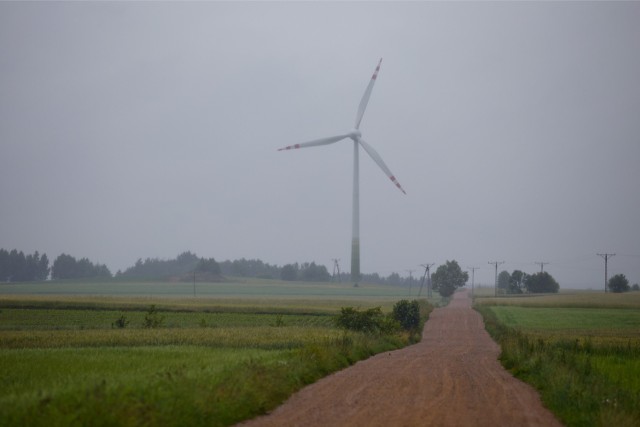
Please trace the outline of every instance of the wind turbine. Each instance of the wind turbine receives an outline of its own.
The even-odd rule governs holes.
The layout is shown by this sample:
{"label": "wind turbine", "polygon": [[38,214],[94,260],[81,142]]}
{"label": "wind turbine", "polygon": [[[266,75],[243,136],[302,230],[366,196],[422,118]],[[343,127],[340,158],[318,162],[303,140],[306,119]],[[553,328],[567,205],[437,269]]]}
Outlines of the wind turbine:
{"label": "wind turbine", "polygon": [[355,127],[347,133],[306,142],[285,147],[277,151],[296,149],[317,146],[332,144],[350,137],[353,141],[353,187],[352,222],[352,240],[351,263],[351,279],[356,286],[360,278],[360,252],[359,229],[359,147],[360,145],[389,178],[396,187],[406,194],[404,190],[393,174],[376,151],[366,142],[362,139],[362,135],[359,128],[381,65],[382,59],[381,58],[362,97],[356,114]]}

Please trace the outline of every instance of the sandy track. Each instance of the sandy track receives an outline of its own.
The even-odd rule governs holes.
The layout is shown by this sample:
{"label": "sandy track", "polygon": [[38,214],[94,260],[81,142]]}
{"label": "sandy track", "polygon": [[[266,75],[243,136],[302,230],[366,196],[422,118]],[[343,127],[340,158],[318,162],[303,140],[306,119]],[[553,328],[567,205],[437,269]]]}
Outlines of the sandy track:
{"label": "sandy track", "polygon": [[271,414],[246,422],[243,426],[451,426],[557,426],[561,425],[549,411],[543,407],[537,393],[533,388],[511,376],[498,362],[499,347],[486,332],[480,315],[471,308],[470,300],[465,292],[458,292],[447,307],[434,310],[425,326],[421,343],[400,350],[379,354],[323,379],[301,390]]}

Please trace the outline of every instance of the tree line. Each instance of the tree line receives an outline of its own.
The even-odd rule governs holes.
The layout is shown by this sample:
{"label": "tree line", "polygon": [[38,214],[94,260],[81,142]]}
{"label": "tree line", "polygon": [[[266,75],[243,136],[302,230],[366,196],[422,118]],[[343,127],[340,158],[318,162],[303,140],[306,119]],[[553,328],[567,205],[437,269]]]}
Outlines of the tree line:
{"label": "tree line", "polygon": [[514,270],[511,274],[506,271],[499,272],[497,285],[499,293],[508,294],[537,293],[557,293],[560,287],[557,281],[547,272],[541,272],[533,274],[528,274],[518,270]]}
{"label": "tree line", "polygon": [[[220,276],[249,277],[290,281],[304,281],[327,282],[331,281],[350,282],[350,273],[331,274],[324,265],[313,262],[291,263],[281,266],[264,262],[259,259],[249,259],[243,258],[234,260],[216,261],[210,257],[211,262],[215,262],[219,267]],[[196,254],[186,250],[174,259],[165,260],[157,258],[138,259],[134,266],[128,268],[121,272],[116,272],[116,277],[161,279],[169,277],[185,277],[193,272],[200,259]],[[394,272],[384,278],[377,273],[367,274],[362,274],[361,281],[368,283],[384,284],[395,286],[418,286],[421,282],[421,277],[403,277]]]}
{"label": "tree line", "polygon": [[86,258],[77,259],[74,257],[63,253],[56,258],[50,268],[49,264],[49,260],[45,252],[41,256],[37,250],[32,254],[24,254],[24,252],[13,249],[9,251],[5,249],[0,249],[0,282],[16,282],[39,281],[47,280],[50,274],[52,279],[70,279],[100,277],[111,277],[111,273],[105,264],[94,264]]}
{"label": "tree line", "polygon": [[296,263],[294,264],[288,264],[282,267],[281,272],[281,279],[289,281],[301,280],[302,281],[314,281],[327,282],[331,280],[331,276],[324,265],[318,265],[314,262],[308,263],[309,262],[301,264]]}
{"label": "tree line", "polygon": [[92,263],[88,258],[75,259],[75,257],[63,253],[56,258],[51,268],[51,278],[54,280],[75,279],[88,278],[111,278],[112,276],[111,272],[105,264]]}
{"label": "tree line", "polygon": [[243,277],[253,277],[271,279],[314,281],[330,281],[331,277],[325,266],[316,264],[312,262],[288,264],[281,267],[269,264],[257,259],[249,259],[229,260],[218,263],[214,258],[204,259],[187,250],[173,259],[164,260],[156,258],[138,259],[134,266],[128,268],[124,271],[116,273],[116,277],[131,278],[165,279],[170,278],[181,280],[191,279],[195,273],[197,278],[201,277],[211,280],[220,279],[224,276]]}
{"label": "tree line", "polygon": [[[276,279],[288,281],[306,281],[321,282],[338,281],[349,282],[350,278],[348,273],[331,275],[325,266],[314,262],[294,263],[287,264],[281,267],[264,262],[258,259],[241,259],[218,262],[213,258],[204,259],[188,250],[171,259],[148,258],[144,260],[138,259],[133,266],[115,274],[116,278],[135,279],[219,281],[225,276]],[[106,265],[92,262],[86,258],[79,259],[64,253],[58,256],[50,268],[48,256],[37,252],[25,255],[22,251],[0,249],[0,281],[5,282],[42,281],[50,277],[54,280],[90,278],[111,278],[112,274]],[[446,296],[452,294],[457,287],[464,285],[468,278],[455,261],[448,261],[432,275],[435,290]],[[527,292],[546,292],[542,290],[534,290],[533,284],[537,283],[521,272],[516,271],[511,275],[503,271],[499,277],[499,286],[509,293],[522,293],[522,283],[532,284]],[[401,286],[418,286],[423,278],[403,277],[394,272],[385,278],[376,273],[362,275],[362,282]]]}
{"label": "tree line", "polygon": [[[258,259],[241,259],[218,262],[213,258],[204,259],[188,250],[171,259],[147,258],[139,258],[134,265],[116,273],[115,278],[170,280],[193,280],[194,276],[199,281],[212,281],[221,280],[224,276],[278,279],[289,281],[304,281],[327,282],[341,279],[331,275],[325,266],[314,262],[293,263],[280,266],[266,263]],[[26,255],[21,251],[0,249],[0,282],[17,282],[52,280],[91,278],[110,278],[114,276],[105,264],[93,263],[87,258],[77,258],[63,253],[56,258],[51,266],[46,254],[40,255],[38,251]],[[363,276],[364,280],[375,283],[406,284],[396,272],[389,276],[390,280],[385,280],[376,274]],[[348,275],[343,275],[342,280],[349,281]]]}
{"label": "tree line", "polygon": [[202,281],[218,281],[222,280],[222,272],[219,263],[213,258],[204,259],[189,251],[180,254],[174,259],[164,260],[157,258],[138,259],[132,267],[127,268],[124,272],[118,271],[115,277],[122,278],[126,278],[149,279],[187,281],[193,280]]}
{"label": "tree line", "polygon": [[[383,276],[377,273],[362,273],[359,280],[364,283],[379,284],[385,285],[406,287],[419,286],[422,282],[422,276],[418,275],[414,277],[411,275],[406,277],[402,276],[396,272],[392,272],[387,276]],[[340,274],[332,275],[331,278],[332,281],[349,282],[351,279],[350,273],[346,272],[341,272]]]}
{"label": "tree line", "polygon": [[0,249],[0,282],[12,282],[35,281],[47,280],[49,273],[49,260],[46,254],[40,255],[37,250],[32,254],[25,255],[22,251],[18,251],[14,249],[10,251],[4,249]]}
{"label": "tree line", "polygon": [[[149,279],[163,280],[170,279],[183,280],[214,281],[222,280],[224,276],[265,278],[289,281],[305,281],[324,282],[333,281],[350,282],[349,273],[330,274],[325,266],[314,262],[294,263],[281,266],[266,263],[258,259],[241,259],[218,262],[213,258],[201,258],[188,250],[171,259],[165,260],[157,258],[138,259],[134,265],[114,275],[118,278]],[[48,256],[37,251],[32,254],[25,254],[21,251],[0,249],[0,282],[43,281],[50,277],[55,280],[90,278],[109,278],[113,276],[105,264],[94,263],[86,258],[77,259],[64,253],[58,256],[50,268]],[[559,291],[559,283],[547,272],[528,274],[515,269],[512,273],[503,270],[499,275],[497,285],[500,293],[505,294],[540,293],[555,293]],[[433,289],[445,296],[449,296],[468,281],[468,273],[462,271],[458,263],[454,260],[441,265],[431,276]],[[376,273],[362,275],[361,282],[409,287],[422,284],[422,277],[403,277],[394,272],[385,278]],[[631,286],[624,275],[616,275],[609,280],[609,290],[613,292],[625,292],[631,290],[640,290],[638,283]]]}
{"label": "tree line", "polygon": [[194,272],[200,259],[197,255],[189,251],[179,254],[175,259],[164,260],[157,258],[138,259],[134,265],[126,269],[122,272],[118,271],[115,277],[134,278],[160,279],[172,277],[180,277]]}
{"label": "tree line", "polygon": [[[213,258],[202,258],[189,251],[185,251],[174,258],[165,260],[157,258],[138,259],[134,265],[115,274],[115,278],[156,279],[163,280],[167,279],[211,281],[221,280],[225,275],[237,277],[253,277],[273,279],[310,281],[331,281],[331,276],[325,266],[310,262],[288,264],[282,267],[272,265],[256,259],[227,260],[219,263]],[[56,258],[51,266],[46,254],[40,255],[38,251],[26,255],[21,251],[0,249],[0,282],[46,281],[50,276],[52,280],[91,278],[112,278],[112,274],[105,264],[94,263],[86,258],[77,259],[70,255],[63,253]]]}

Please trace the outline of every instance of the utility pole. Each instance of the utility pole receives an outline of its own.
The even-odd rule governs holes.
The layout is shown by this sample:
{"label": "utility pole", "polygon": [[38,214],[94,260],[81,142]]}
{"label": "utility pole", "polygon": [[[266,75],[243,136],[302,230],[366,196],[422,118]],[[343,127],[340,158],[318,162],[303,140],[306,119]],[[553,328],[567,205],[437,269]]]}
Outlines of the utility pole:
{"label": "utility pole", "polygon": [[543,271],[543,266],[547,264],[549,264],[549,262],[534,262],[534,264],[536,264],[540,265],[541,269],[541,274]]}
{"label": "utility pole", "polygon": [[428,297],[431,297],[430,280],[431,282],[430,273],[430,267],[434,265],[434,263],[430,263],[432,264],[421,264],[421,266],[425,268],[425,272],[422,279],[418,297],[421,295],[421,291],[422,291],[425,280],[428,276]]}
{"label": "utility pole", "polygon": [[333,274],[333,278],[335,278],[337,271],[338,278],[338,282],[341,282],[340,272],[339,261],[341,259],[332,259],[334,263]]}
{"label": "utility pole", "polygon": [[605,260],[605,285],[604,289],[606,294],[608,287],[608,259],[614,256],[615,256],[615,254],[611,254],[606,253],[602,254],[596,254],[601,257]]}
{"label": "utility pole", "polygon": [[474,296],[474,276],[475,270],[479,269],[481,267],[466,267],[472,271],[472,299]]}
{"label": "utility pole", "polygon": [[498,290],[498,274],[497,272],[498,266],[505,263],[504,261],[496,261],[492,262],[489,262],[487,263],[495,266],[495,297],[499,296],[498,295],[497,288]]}
{"label": "utility pole", "polygon": [[194,269],[193,276],[193,289],[194,299],[196,296],[196,273]]}
{"label": "utility pole", "polygon": [[410,285],[409,296],[411,296],[412,287],[412,283],[413,279],[412,278],[412,274],[414,270],[404,270],[407,271],[409,274],[409,281]]}

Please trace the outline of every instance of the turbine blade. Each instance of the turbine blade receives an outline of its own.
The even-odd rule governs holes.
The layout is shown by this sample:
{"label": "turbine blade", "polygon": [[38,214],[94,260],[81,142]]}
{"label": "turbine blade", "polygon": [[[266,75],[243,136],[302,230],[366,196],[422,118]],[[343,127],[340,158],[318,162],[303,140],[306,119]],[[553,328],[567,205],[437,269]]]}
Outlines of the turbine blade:
{"label": "turbine blade", "polygon": [[362,97],[357,113],[355,124],[355,128],[359,129],[360,124],[367,106],[371,93],[381,66],[382,58],[381,58]]}
{"label": "turbine blade", "polygon": [[277,150],[280,151],[294,149],[309,147],[316,146],[326,145],[334,143],[348,137],[350,134],[342,134],[344,135],[339,135],[315,140],[307,142],[284,147]]}
{"label": "turbine blade", "polygon": [[397,188],[398,187],[405,195],[406,193],[400,184],[392,173],[386,165],[378,153],[374,150],[372,146],[371,146],[362,139],[359,139],[359,142],[364,149],[369,155],[385,173],[394,184]]}

